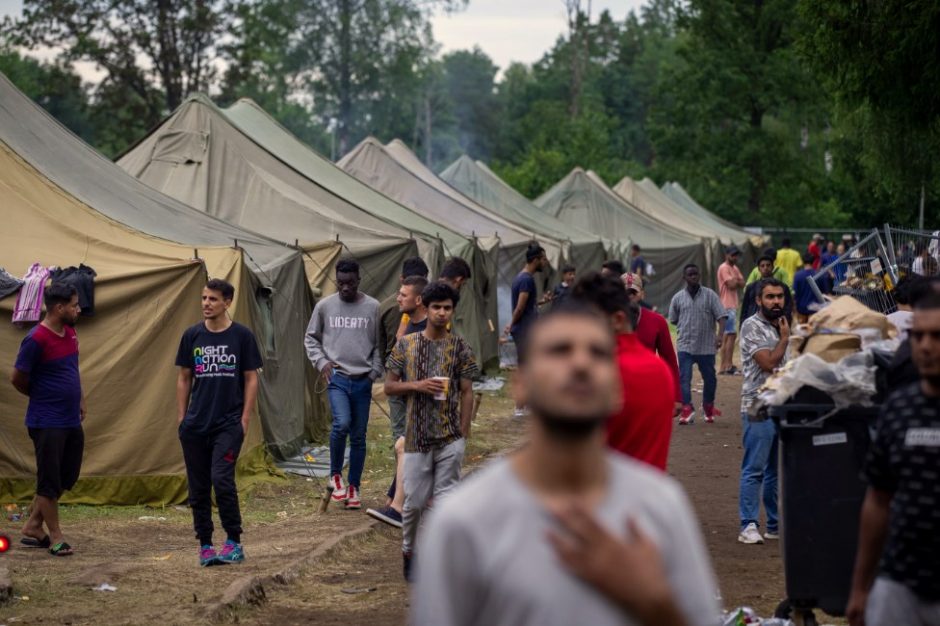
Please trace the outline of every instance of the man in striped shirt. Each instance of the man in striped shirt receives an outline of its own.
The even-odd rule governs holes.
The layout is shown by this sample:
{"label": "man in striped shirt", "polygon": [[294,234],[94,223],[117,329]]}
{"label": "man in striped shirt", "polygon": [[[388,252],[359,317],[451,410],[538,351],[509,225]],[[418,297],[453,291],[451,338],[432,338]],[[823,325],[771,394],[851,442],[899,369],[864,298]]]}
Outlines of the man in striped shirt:
{"label": "man in striped shirt", "polygon": [[423,331],[403,336],[388,357],[385,391],[388,396],[405,396],[407,400],[407,419],[405,433],[405,461],[403,487],[405,498],[403,510],[403,560],[405,577],[409,580],[413,546],[422,513],[432,497],[438,501],[457,484],[471,422],[473,406],[472,380],[478,370],[472,350],[464,339],[447,329],[459,300],[459,293],[447,284],[439,282],[430,284],[423,292],[421,298],[427,310],[427,325]]}

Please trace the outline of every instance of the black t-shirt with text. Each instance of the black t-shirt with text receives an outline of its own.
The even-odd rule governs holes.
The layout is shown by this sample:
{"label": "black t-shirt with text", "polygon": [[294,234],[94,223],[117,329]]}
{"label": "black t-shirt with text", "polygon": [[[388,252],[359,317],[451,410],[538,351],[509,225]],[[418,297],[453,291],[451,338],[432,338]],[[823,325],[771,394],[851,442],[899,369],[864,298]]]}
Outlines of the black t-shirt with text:
{"label": "black t-shirt with text", "polygon": [[255,337],[249,329],[235,322],[223,332],[211,332],[200,322],[186,330],[181,339],[176,360],[176,366],[191,368],[193,379],[190,402],[181,429],[190,434],[207,434],[224,429],[240,421],[244,405],[244,373],[262,368],[262,360]]}
{"label": "black t-shirt with text", "polygon": [[881,563],[881,573],[906,586],[922,599],[929,602],[940,602],[940,398],[925,396],[917,382],[897,390],[885,400],[878,422],[875,437],[869,450],[865,473],[871,487],[892,494],[888,537]]}

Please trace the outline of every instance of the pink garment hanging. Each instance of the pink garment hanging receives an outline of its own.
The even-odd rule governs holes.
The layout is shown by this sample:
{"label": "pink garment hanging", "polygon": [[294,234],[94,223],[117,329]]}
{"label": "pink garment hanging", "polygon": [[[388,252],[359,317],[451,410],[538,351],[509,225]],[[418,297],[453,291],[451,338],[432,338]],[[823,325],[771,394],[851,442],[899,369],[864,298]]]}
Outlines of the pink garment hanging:
{"label": "pink garment hanging", "polygon": [[34,263],[29,269],[23,279],[24,283],[20,291],[15,305],[12,319],[13,323],[36,322],[40,320],[43,302],[43,295],[46,282],[50,274],[50,270],[39,263]]}

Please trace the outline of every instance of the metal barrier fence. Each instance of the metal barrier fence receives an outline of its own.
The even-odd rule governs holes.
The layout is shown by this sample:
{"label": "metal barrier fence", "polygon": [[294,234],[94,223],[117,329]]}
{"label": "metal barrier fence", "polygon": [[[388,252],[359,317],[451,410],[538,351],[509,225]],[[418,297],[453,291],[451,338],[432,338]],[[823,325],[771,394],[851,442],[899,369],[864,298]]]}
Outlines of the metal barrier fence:
{"label": "metal barrier fence", "polygon": [[877,228],[869,233],[834,261],[819,269],[809,280],[810,286],[820,304],[825,302],[824,295],[850,295],[872,309],[888,315],[898,309],[892,292],[898,280],[895,263]]}
{"label": "metal barrier fence", "polygon": [[940,275],[940,231],[933,232],[901,228],[886,224],[884,228],[886,241],[892,264],[898,276],[903,277],[915,274],[928,277]]}

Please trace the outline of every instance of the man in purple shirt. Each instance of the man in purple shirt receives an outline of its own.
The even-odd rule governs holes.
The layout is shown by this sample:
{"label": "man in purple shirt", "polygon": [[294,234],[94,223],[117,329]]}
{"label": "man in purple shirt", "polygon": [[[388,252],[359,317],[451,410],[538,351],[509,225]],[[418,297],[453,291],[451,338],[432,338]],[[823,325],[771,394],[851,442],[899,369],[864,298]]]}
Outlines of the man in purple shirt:
{"label": "man in purple shirt", "polygon": [[82,424],[86,414],[78,367],[78,339],[73,327],[81,312],[76,287],[53,282],[44,292],[45,318],[29,332],[22,342],[11,378],[14,387],[29,398],[25,422],[34,445],[37,469],[37,488],[32,512],[24,527],[21,542],[28,547],[48,549],[53,556],[67,556],[73,553],[72,547],[64,540],[58,517],[58,501],[64,491],[73,488],[80,474],[84,444]]}

